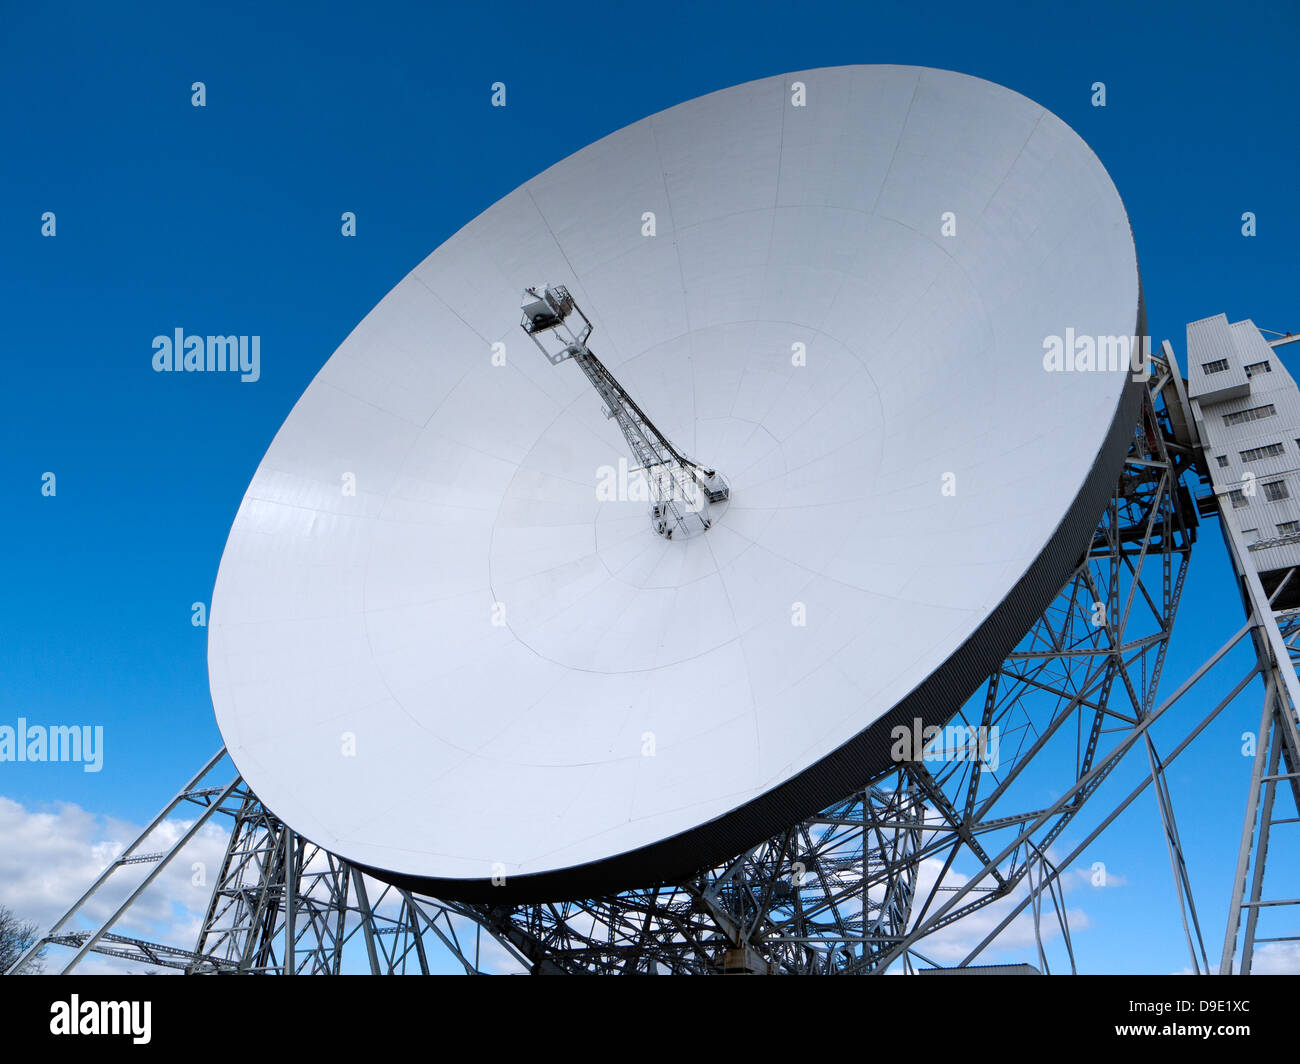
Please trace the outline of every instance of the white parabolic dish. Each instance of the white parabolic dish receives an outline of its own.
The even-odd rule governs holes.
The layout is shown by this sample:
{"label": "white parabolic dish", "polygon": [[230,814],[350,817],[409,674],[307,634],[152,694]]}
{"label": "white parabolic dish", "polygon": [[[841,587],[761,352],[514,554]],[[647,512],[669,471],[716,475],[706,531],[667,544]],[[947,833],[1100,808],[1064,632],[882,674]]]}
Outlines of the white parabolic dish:
{"label": "white parabolic dish", "polygon": [[[555,165],[476,217],[397,285],[328,360],[275,437],[236,515],[213,594],[208,662],[216,717],[236,766],[267,807],[309,840],[393,880],[447,896],[516,896],[573,896],[658,881],[719,861],[847,794],[889,765],[889,728],[903,720],[945,721],[1029,627],[1078,561],[1118,473],[1141,393],[1125,372],[1045,372],[1045,337],[1131,335],[1143,328],[1138,269],[1126,211],[1098,158],[1061,120],[1013,91],[956,72],[862,65],[767,78],[693,100],[619,130]],[[550,365],[519,330],[520,290],[541,283],[566,285],[596,326],[590,346],[673,442],[729,479],[732,499],[712,529],[683,543],[653,535],[642,499],[617,499],[625,441],[574,364]]]}

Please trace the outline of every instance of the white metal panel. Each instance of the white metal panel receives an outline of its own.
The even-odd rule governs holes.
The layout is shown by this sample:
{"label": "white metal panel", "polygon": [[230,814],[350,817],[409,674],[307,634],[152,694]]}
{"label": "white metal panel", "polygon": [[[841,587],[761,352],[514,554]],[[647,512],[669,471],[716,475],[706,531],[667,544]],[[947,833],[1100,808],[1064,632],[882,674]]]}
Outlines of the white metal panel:
{"label": "white metal panel", "polygon": [[1212,403],[1249,397],[1250,385],[1238,353],[1225,315],[1221,314],[1190,323],[1187,327],[1188,361],[1188,393],[1190,398]]}

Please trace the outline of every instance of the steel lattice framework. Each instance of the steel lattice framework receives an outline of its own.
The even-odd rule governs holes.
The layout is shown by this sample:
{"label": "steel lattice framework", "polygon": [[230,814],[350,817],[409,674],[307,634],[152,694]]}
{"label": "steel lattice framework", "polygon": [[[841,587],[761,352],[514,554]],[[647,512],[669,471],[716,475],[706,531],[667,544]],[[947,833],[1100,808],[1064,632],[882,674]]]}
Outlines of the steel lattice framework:
{"label": "steel lattice framework", "polygon": [[[1297,670],[1300,666],[1300,609],[1275,609],[1273,602],[1300,581],[1300,572],[1293,568],[1281,575],[1273,594],[1267,598],[1258,576],[1240,552],[1251,549],[1225,524],[1224,535],[1240,576],[1258,664],[1265,688],[1231,902],[1219,970],[1221,974],[1251,974],[1257,944],[1300,942],[1292,924],[1279,926],[1282,916],[1300,911],[1300,897],[1265,897],[1267,861],[1270,845],[1287,841],[1274,838],[1277,827],[1300,825],[1300,731],[1296,714]],[[1290,934],[1261,934],[1261,926],[1294,932]],[[1236,953],[1239,936],[1241,941],[1239,961]]]}
{"label": "steel lattice framework", "polygon": [[[331,974],[354,969],[395,975],[457,967],[469,973],[518,969],[538,973],[768,973],[853,974],[935,967],[945,930],[996,903],[1001,920],[957,962],[969,966],[1028,908],[1042,971],[1050,970],[1045,912],[1051,907],[1068,968],[1074,965],[1060,875],[1153,782],[1193,968],[1210,971],[1165,776],[1166,768],[1227,704],[1276,661],[1265,657],[1162,758],[1151,726],[1262,620],[1256,616],[1161,704],[1156,693],[1197,527],[1194,504],[1182,481],[1193,456],[1171,443],[1161,397],[1171,369],[1158,359],[1123,472],[1086,553],[1056,599],[943,733],[837,804],[688,881],[653,885],[609,897],[505,906],[439,901],[382,884],[294,833],[262,805],[237,776],[215,787],[210,781],[233,769],[222,750],[187,785],[38,944],[72,947],[68,971],[91,952],[191,973]],[[114,934],[115,924],[206,822],[221,817],[232,822],[225,857],[196,943],[189,949]],[[1242,969],[1248,971],[1260,909],[1270,903],[1261,897],[1263,862],[1279,784],[1296,794],[1294,714],[1276,681],[1268,689],[1248,816],[1222,970],[1231,970],[1241,912],[1248,923]],[[1066,855],[1053,849],[1126,754],[1141,746],[1145,777]],[[126,900],[93,930],[65,929],[111,876],[130,866],[148,869]],[[165,819],[197,810],[168,852],[144,853],[144,844]],[[1291,610],[1280,628],[1292,655],[1300,655],[1300,614]],[[1045,778],[1061,796],[1047,806],[1033,800]],[[1257,822],[1262,849],[1251,863]]]}

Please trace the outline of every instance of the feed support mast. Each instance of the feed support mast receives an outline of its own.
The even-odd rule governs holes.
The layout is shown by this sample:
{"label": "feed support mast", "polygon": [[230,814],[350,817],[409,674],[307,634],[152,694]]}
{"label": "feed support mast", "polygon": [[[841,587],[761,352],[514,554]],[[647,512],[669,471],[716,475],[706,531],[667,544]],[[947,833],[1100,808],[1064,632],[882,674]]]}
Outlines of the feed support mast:
{"label": "feed support mast", "polygon": [[[603,401],[605,416],[616,421],[630,449],[636,468],[645,471],[651,493],[651,524],[656,533],[669,539],[689,537],[709,529],[716,514],[712,509],[729,499],[729,487],[722,475],[684,456],[652,422],[586,344],[594,328],[565,286],[545,286],[542,290],[530,287],[523,292],[521,326],[554,366],[570,358],[577,363]],[[577,330],[569,319],[574,315],[583,323]],[[553,341],[549,348],[541,340],[548,333]]]}

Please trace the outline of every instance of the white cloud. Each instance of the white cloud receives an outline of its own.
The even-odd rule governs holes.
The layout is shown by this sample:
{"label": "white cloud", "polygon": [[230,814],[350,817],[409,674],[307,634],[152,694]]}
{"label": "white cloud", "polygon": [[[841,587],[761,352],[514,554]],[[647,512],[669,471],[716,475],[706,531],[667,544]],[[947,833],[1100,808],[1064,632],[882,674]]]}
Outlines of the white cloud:
{"label": "white cloud", "polygon": [[1300,974],[1300,943],[1286,943],[1274,942],[1256,946],[1252,963],[1252,974]]}
{"label": "white cloud", "polygon": [[[0,796],[0,901],[20,919],[34,921],[43,934],[140,832],[141,826],[94,814],[72,803],[60,803],[36,811]],[[193,838],[113,928],[115,933],[192,949],[225,851],[227,834],[222,826],[209,823]],[[123,867],[83,908],[84,918],[71,921],[68,930],[97,928],[154,867],[150,863]],[[137,853],[166,852],[193,823],[193,819],[168,821],[155,830]],[[140,967],[92,954],[77,967],[76,972],[139,971]],[[46,971],[59,971],[74,954],[68,947],[53,946],[46,952]],[[193,863],[202,862],[204,883],[196,884]]]}
{"label": "white cloud", "polygon": [[[35,811],[0,795],[0,901],[21,920],[35,922],[42,935],[78,899],[108,865],[120,855],[140,831],[142,826],[98,815],[67,802]],[[156,880],[112,928],[113,933],[186,949],[194,948],[229,839],[225,818],[219,823],[208,823],[173,859]],[[97,929],[154,866],[140,863],[118,870],[64,930]],[[167,852],[194,822],[193,817],[171,820],[158,827],[136,852],[142,854]],[[511,972],[521,970],[505,948],[484,934],[478,952],[481,965],[489,971]],[[78,974],[146,971],[144,966],[91,953],[75,968]],[[395,916],[398,903],[395,893],[367,876],[368,895],[378,912]],[[367,971],[363,937],[353,934],[344,959],[345,971]],[[50,946],[46,953],[45,972],[57,973],[75,954],[68,946]],[[475,927],[467,920],[457,919],[457,933],[473,952]],[[443,951],[432,935],[425,936],[432,964]],[[325,861],[317,854],[308,869],[319,870]],[[460,968],[449,960],[443,967],[454,972]]]}
{"label": "white cloud", "polygon": [[[1027,896],[1027,888],[1021,885],[1006,897],[997,899],[917,943],[916,950],[941,966],[957,965]],[[1027,963],[1040,966],[1031,909],[1027,906],[971,964],[980,965],[1003,963]],[[1040,927],[1051,970],[1055,972],[1069,972],[1068,958],[1060,944],[1061,933],[1055,912],[1045,892]],[[919,869],[916,896],[918,906],[927,897],[944,865],[936,858],[926,858]],[[1066,908],[1067,921],[1072,936],[1091,926],[1086,913],[1079,908]],[[969,881],[969,876],[950,870],[941,883],[945,887],[961,887]],[[953,891],[940,891],[926,918],[953,897]],[[961,905],[976,898],[973,892],[964,896]]]}

